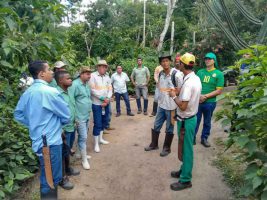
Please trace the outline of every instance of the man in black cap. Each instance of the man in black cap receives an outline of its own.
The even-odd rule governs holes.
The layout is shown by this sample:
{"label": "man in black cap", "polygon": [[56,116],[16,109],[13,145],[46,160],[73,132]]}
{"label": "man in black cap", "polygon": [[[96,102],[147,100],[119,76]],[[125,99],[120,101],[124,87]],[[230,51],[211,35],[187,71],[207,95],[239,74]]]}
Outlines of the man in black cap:
{"label": "man in black cap", "polygon": [[173,100],[169,95],[169,92],[173,90],[176,91],[182,86],[183,78],[182,76],[177,76],[180,74],[175,72],[177,71],[170,67],[171,61],[171,55],[164,53],[159,58],[159,64],[163,67],[163,71],[160,72],[159,77],[159,81],[158,85],[159,89],[158,110],[154,124],[154,128],[152,130],[152,140],[149,146],[145,148],[145,151],[149,151],[158,149],[158,140],[160,132],[164,122],[166,121],[166,134],[162,152],[161,151],[160,156],[167,156],[171,151],[171,144],[173,139],[174,121],[174,117],[177,106]]}

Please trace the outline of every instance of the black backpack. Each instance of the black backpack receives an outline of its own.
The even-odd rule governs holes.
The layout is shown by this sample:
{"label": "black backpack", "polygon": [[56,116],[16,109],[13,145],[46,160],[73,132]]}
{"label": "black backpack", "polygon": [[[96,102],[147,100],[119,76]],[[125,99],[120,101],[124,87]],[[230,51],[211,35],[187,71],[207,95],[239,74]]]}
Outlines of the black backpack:
{"label": "black backpack", "polygon": [[[175,76],[177,72],[176,70],[173,70],[171,75],[171,79],[172,83],[175,88],[177,87],[177,82],[176,84]],[[163,75],[164,71],[162,70],[159,74],[159,78],[160,80],[160,76]]]}

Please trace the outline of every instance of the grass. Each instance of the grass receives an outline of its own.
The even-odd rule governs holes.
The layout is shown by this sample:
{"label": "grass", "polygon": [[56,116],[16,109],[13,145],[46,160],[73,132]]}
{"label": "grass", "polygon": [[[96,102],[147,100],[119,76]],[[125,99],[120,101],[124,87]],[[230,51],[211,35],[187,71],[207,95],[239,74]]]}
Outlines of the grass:
{"label": "grass", "polygon": [[217,154],[216,158],[213,162],[214,165],[221,170],[224,177],[225,182],[230,186],[233,192],[233,194],[236,199],[245,199],[239,194],[241,188],[244,184],[244,174],[245,166],[241,159],[238,159],[240,153],[239,149],[233,146],[229,149],[226,151],[224,151],[226,147],[224,142],[221,137],[216,140],[216,143],[219,150]]}

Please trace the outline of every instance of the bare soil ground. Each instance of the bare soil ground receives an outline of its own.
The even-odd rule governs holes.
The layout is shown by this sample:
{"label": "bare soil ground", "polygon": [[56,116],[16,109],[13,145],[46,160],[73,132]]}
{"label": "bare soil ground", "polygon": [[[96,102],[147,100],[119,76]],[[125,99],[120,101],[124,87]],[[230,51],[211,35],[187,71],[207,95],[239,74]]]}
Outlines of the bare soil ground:
{"label": "bare soil ground", "polygon": [[[94,153],[93,149],[92,122],[89,129],[88,152],[92,157],[90,160],[91,169],[87,171],[82,169],[80,161],[75,161],[74,166],[82,171],[79,176],[69,178],[75,185],[75,189],[68,191],[61,189],[59,191],[59,199],[65,199],[110,200],[174,200],[178,199],[189,200],[223,200],[232,199],[231,194],[231,189],[227,187],[219,170],[212,165],[216,150],[215,138],[220,137],[226,137],[219,123],[213,123],[212,133],[210,138],[211,148],[204,148],[200,143],[200,132],[198,135],[197,144],[194,148],[194,166],[193,173],[192,188],[182,191],[177,192],[170,190],[170,184],[178,180],[170,177],[170,171],[179,169],[180,163],[177,157],[177,148],[178,142],[176,134],[172,146],[172,153],[166,157],[160,157],[159,154],[161,152],[165,135],[165,127],[163,127],[159,140],[160,149],[152,152],[145,152],[144,147],[150,143],[151,135],[151,130],[155,118],[147,116],[142,114],[131,117],[126,115],[125,107],[123,101],[121,101],[122,113],[121,117],[115,117],[115,101],[113,105],[112,127],[117,129],[109,132],[111,133],[103,137],[111,143],[109,145],[101,146],[101,153]],[[134,100],[131,103],[133,112],[136,113],[136,104]],[[151,112],[153,99],[149,99],[149,113]],[[177,132],[175,127],[175,134]]]}

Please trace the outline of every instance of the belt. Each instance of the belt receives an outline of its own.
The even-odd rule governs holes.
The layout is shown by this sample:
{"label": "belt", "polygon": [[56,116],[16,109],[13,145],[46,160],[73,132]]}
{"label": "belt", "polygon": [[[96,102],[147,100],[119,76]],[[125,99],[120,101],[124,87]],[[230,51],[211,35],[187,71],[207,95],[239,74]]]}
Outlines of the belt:
{"label": "belt", "polygon": [[186,118],[183,118],[177,114],[176,117],[176,119],[180,121],[184,121],[195,117],[196,115],[191,116]]}

